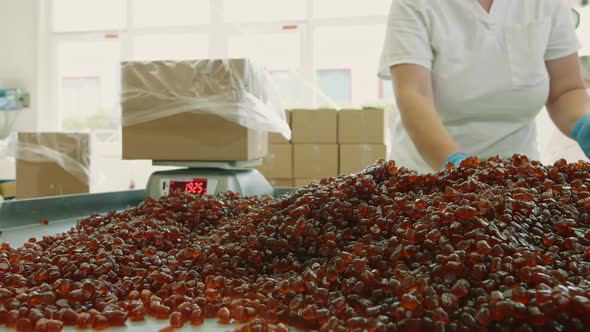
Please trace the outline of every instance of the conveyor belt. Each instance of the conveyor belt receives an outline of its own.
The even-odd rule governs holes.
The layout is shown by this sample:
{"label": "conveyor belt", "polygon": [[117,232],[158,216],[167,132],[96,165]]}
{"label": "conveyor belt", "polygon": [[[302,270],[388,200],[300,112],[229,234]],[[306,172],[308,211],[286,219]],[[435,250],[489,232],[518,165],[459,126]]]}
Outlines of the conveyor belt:
{"label": "conveyor belt", "polygon": [[42,218],[46,218],[50,221],[55,221],[86,216],[95,213],[102,213],[117,210],[123,210],[131,206],[135,206],[145,199],[145,194],[143,190],[135,190],[133,191],[126,191],[96,194],[68,195],[46,198],[6,201],[0,204],[0,228],[6,229],[8,228],[39,224]]}
{"label": "conveyor belt", "polygon": [[[16,247],[21,246],[30,238],[34,237],[38,239],[43,236],[56,234],[67,231],[76,224],[77,220],[93,213],[99,213],[120,210],[139,204],[144,198],[144,190],[111,193],[65,196],[52,198],[4,202],[0,204],[0,228],[3,232],[0,236],[0,242],[6,242]],[[147,332],[156,331],[169,325],[169,320],[157,320],[147,316],[144,322],[134,322],[128,321],[125,328],[111,328],[106,331],[119,332]],[[182,328],[174,331],[233,331],[238,325],[220,325],[214,318],[206,321],[203,325],[196,327],[187,324]],[[275,190],[275,195],[283,194],[292,190],[286,188]],[[79,331],[76,327],[64,328],[64,331]],[[15,330],[0,326],[0,332]],[[45,225],[40,222],[44,218],[48,219],[49,224]]]}

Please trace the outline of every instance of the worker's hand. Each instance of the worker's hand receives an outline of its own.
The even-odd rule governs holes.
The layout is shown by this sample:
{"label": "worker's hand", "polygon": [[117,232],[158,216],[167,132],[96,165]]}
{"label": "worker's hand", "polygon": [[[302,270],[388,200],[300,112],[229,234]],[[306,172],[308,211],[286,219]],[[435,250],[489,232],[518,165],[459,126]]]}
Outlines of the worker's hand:
{"label": "worker's hand", "polygon": [[571,132],[572,139],[575,139],[587,157],[590,158],[590,114],[587,114],[578,120],[575,124]]}
{"label": "worker's hand", "polygon": [[457,152],[450,155],[449,155],[443,164],[441,171],[442,171],[446,170],[447,166],[447,165],[451,164],[454,167],[458,167],[462,161],[466,159],[467,155],[466,154],[461,152]]}

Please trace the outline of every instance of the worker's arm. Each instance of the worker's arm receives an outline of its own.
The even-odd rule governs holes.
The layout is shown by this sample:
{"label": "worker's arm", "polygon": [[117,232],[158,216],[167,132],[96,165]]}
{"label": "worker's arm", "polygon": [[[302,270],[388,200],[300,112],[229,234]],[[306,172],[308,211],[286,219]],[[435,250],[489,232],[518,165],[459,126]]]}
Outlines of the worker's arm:
{"label": "worker's arm", "polygon": [[550,79],[550,92],[547,104],[547,109],[552,120],[562,133],[570,137],[573,127],[578,120],[587,114],[590,114],[590,96],[587,91],[581,75],[581,69],[577,53],[571,55],[563,58],[547,61],[546,64]]}
{"label": "worker's arm", "polygon": [[409,136],[424,160],[435,170],[440,169],[449,156],[460,151],[460,149],[444,126],[435,109],[433,93],[431,72],[422,66],[411,64],[400,64],[392,67],[391,71],[396,99],[401,116],[402,122]]}
{"label": "worker's arm", "polygon": [[563,58],[547,61],[546,64],[550,79],[550,92],[547,104],[547,109],[552,120],[561,132],[577,141],[584,152],[590,158],[590,96],[587,91],[584,82],[582,78],[580,65],[577,54],[573,54]]}

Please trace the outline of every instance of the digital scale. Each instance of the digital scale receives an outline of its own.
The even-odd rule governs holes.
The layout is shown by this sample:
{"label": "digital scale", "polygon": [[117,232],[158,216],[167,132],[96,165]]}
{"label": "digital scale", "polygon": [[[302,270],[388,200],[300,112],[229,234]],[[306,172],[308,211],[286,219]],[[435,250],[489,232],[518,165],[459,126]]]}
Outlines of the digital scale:
{"label": "digital scale", "polygon": [[171,192],[178,191],[199,195],[214,195],[218,193],[230,191],[238,193],[244,196],[260,196],[265,195],[272,196],[273,188],[262,174],[251,167],[261,165],[262,159],[250,161],[221,162],[193,161],[153,161],[153,166],[168,166],[185,167],[180,169],[154,172],[150,177],[146,189],[147,196],[154,199],[169,195]]}

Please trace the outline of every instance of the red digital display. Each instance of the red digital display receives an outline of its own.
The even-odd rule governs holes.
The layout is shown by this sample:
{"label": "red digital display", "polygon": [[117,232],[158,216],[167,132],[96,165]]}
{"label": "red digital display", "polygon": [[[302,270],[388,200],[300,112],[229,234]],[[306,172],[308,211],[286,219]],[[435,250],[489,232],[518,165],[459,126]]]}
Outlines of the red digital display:
{"label": "red digital display", "polygon": [[178,190],[192,194],[205,195],[207,194],[207,179],[196,178],[191,181],[170,181],[170,192],[174,192],[174,191]]}

